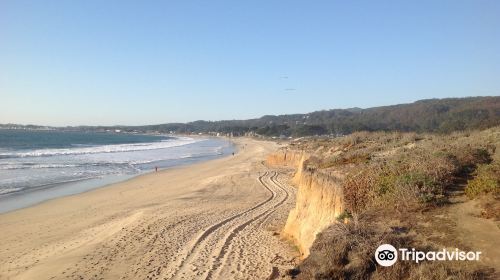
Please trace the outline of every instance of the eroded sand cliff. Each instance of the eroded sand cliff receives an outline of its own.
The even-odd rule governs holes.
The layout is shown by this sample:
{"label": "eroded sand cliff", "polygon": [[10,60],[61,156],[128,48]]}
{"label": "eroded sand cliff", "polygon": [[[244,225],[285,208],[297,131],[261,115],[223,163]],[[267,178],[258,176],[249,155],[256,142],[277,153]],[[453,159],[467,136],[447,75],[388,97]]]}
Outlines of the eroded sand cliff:
{"label": "eroded sand cliff", "polygon": [[313,156],[303,151],[285,150],[281,150],[269,156],[267,160],[268,164],[292,167],[296,167],[296,172],[293,179],[293,183],[298,189],[295,208],[291,210],[283,231],[284,235],[293,240],[300,250],[303,258],[309,255],[309,250],[313,243],[317,234],[335,222],[338,215],[344,211],[343,196],[340,182],[341,175],[334,172],[328,172],[320,171],[308,165],[308,160]]}

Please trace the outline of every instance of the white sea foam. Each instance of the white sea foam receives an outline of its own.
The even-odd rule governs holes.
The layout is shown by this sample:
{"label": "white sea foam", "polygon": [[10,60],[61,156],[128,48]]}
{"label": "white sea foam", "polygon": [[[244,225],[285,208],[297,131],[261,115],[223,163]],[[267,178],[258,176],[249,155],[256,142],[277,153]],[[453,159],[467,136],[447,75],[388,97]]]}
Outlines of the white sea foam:
{"label": "white sea foam", "polygon": [[45,156],[68,155],[94,154],[103,153],[113,153],[122,152],[141,151],[162,149],[181,146],[202,141],[204,140],[185,137],[178,137],[178,138],[166,140],[159,142],[142,143],[132,144],[124,144],[108,145],[89,147],[68,148],[60,149],[42,149],[23,152],[0,153],[0,157],[41,157]]}
{"label": "white sea foam", "polygon": [[23,188],[18,187],[16,188],[8,188],[4,189],[0,188],[0,195],[2,195],[15,192],[22,190]]}
{"label": "white sea foam", "polygon": [[103,145],[99,146],[75,145],[67,149],[11,150],[0,150],[0,197],[13,193],[22,193],[64,183],[95,178],[105,178],[112,175],[133,175],[153,170],[154,167],[163,168],[191,162],[199,159],[220,156],[229,145],[223,141],[216,141],[206,138],[175,137],[161,142],[153,142],[136,144]]}
{"label": "white sea foam", "polygon": [[55,168],[62,168],[77,167],[80,165],[74,164],[30,164],[16,163],[12,163],[8,165],[0,165],[0,170],[5,170],[26,169],[36,169]]}

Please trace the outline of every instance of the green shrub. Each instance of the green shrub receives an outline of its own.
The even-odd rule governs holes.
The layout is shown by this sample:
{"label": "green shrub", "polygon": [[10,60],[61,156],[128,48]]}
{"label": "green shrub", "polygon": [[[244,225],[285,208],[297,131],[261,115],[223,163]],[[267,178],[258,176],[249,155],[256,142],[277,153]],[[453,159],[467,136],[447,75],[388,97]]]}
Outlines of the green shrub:
{"label": "green shrub", "polygon": [[482,194],[492,193],[492,194],[496,195],[500,194],[500,167],[498,163],[492,164],[483,164],[478,167],[475,173],[474,179],[468,181],[465,191],[466,195],[470,198],[474,198]]}

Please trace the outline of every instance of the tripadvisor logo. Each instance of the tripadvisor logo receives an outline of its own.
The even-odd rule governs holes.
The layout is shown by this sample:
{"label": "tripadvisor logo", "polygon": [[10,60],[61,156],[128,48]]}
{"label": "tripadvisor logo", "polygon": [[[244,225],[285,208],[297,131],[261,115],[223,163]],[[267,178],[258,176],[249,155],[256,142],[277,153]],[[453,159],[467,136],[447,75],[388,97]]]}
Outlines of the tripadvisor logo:
{"label": "tripadvisor logo", "polygon": [[383,266],[392,266],[397,260],[397,252],[396,248],[389,244],[383,244],[378,247],[375,253],[375,258],[378,264],[382,265]]}
{"label": "tripadvisor logo", "polygon": [[391,266],[399,260],[404,261],[413,261],[417,263],[424,261],[479,261],[479,259],[481,252],[475,252],[471,251],[467,252],[457,249],[450,251],[446,249],[443,249],[439,251],[427,251],[429,252],[418,251],[413,248],[411,250],[406,248],[399,248],[399,251],[393,246],[389,244],[381,244],[375,252],[375,258],[378,264],[382,266]]}

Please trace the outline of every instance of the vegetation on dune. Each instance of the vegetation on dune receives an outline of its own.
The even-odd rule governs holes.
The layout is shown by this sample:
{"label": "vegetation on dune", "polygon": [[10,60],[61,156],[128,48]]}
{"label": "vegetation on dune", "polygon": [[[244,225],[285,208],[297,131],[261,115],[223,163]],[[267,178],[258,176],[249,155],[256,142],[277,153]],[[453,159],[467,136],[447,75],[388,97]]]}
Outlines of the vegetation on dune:
{"label": "vegetation on dune", "polygon": [[498,127],[486,131],[474,133],[455,133],[447,135],[405,133],[363,132],[354,133],[346,137],[331,140],[327,139],[312,140],[301,149],[314,150],[320,148],[324,151],[322,157],[315,156],[308,161],[308,166],[320,169],[344,169],[347,175],[344,181],[344,199],[348,210],[354,213],[359,213],[366,209],[378,206],[390,205],[396,209],[407,209],[413,204],[422,206],[441,204],[445,202],[445,193],[450,186],[457,183],[460,178],[467,178],[476,174],[474,179],[469,181],[469,185],[466,192],[471,194],[496,191],[498,187],[499,170],[497,161],[492,159],[499,141],[496,137],[499,132]]}
{"label": "vegetation on dune", "polygon": [[492,193],[499,196],[500,189],[499,185],[500,183],[499,179],[500,167],[498,163],[495,164],[486,164],[479,166],[477,170],[474,178],[468,182],[465,192],[469,198],[474,198],[482,194]]}
{"label": "vegetation on dune", "polygon": [[[487,195],[488,203],[485,207],[484,217],[496,217],[499,208],[500,156],[497,149],[500,144],[500,126],[473,133],[459,132],[444,135],[434,134],[368,132],[358,132],[345,137],[333,139],[309,139],[294,144],[296,149],[310,151],[314,154],[306,163],[307,167],[328,174],[329,170],[342,171],[345,175],[342,185],[346,210],[339,218],[339,222],[331,226],[317,237],[308,257],[292,273],[299,279],[484,279],[493,272],[477,265],[451,262],[430,262],[417,265],[410,262],[398,262],[390,269],[378,269],[372,252],[381,244],[388,243],[395,246],[427,250],[437,250],[447,246],[457,246],[456,241],[437,240],[430,234],[414,234],[423,229],[416,225],[416,216],[426,218],[425,212],[434,211],[447,204],[451,191],[462,190],[471,198]],[[344,219],[348,219],[349,223],[343,224]],[[432,219],[426,223],[434,223]]]}
{"label": "vegetation on dune", "polygon": [[488,194],[496,197],[500,197],[500,152],[496,152],[489,163],[479,164],[473,175],[473,178],[468,181],[465,189],[465,193],[470,199],[475,198],[481,195]]}
{"label": "vegetation on dune", "polygon": [[395,279],[411,279],[415,280],[428,279],[453,279],[460,280],[489,279],[493,274],[492,269],[458,261],[438,262],[425,262],[417,264],[413,262],[397,262],[389,268],[378,267],[372,254],[380,244],[391,244],[397,248],[413,248],[423,251],[443,249],[436,244],[419,240],[409,233],[410,229],[409,225],[394,227],[389,226],[382,218],[387,219],[379,215],[370,215],[365,213],[352,219],[350,223],[338,223],[319,234],[311,250],[311,255],[298,267],[288,272],[296,279],[301,280],[315,279],[319,280],[334,279],[374,279],[378,280]]}

